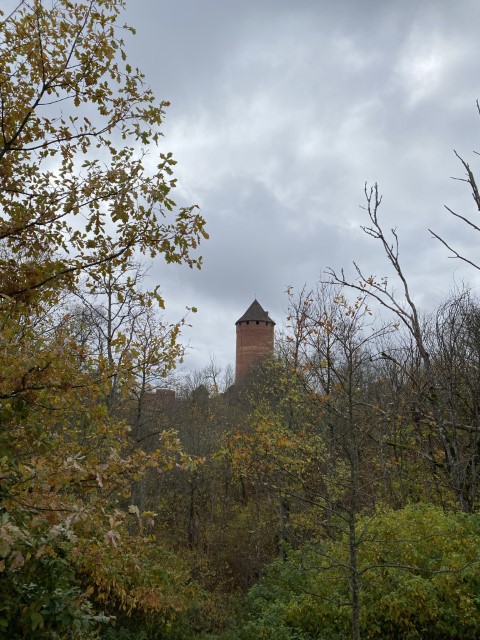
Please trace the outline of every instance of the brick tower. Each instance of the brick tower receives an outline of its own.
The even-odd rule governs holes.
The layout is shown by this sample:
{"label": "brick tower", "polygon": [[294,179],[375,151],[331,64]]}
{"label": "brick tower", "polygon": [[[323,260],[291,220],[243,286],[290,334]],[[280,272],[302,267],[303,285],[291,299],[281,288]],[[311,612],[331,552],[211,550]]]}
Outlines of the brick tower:
{"label": "brick tower", "polygon": [[263,309],[256,299],[255,299],[245,313],[236,323],[236,384],[240,384],[250,369],[261,360],[273,354],[274,338],[274,329],[275,323]]}

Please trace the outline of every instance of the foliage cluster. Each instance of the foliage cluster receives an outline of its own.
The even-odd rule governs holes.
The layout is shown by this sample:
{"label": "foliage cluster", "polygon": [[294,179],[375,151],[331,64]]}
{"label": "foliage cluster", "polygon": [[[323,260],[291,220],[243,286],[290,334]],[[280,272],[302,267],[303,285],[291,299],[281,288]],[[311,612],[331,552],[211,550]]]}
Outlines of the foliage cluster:
{"label": "foliage cluster", "polygon": [[[364,586],[361,623],[362,637],[376,639],[390,638],[395,639],[456,639],[477,637],[480,620],[478,561],[480,523],[477,515],[449,513],[431,505],[419,504],[399,510],[385,510],[379,514],[360,517],[359,530],[363,538],[359,559]],[[250,617],[248,621],[234,633],[225,636],[244,640],[284,638],[320,639],[345,638],[350,635],[349,584],[346,574],[348,545],[345,540],[337,539],[309,544],[290,554],[287,561],[274,563],[260,582],[249,594]]]}

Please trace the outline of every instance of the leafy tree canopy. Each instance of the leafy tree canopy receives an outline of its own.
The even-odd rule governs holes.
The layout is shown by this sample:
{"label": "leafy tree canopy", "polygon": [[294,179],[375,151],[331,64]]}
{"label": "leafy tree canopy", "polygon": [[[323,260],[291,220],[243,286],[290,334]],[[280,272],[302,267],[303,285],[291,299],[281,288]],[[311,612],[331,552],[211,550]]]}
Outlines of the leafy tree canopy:
{"label": "leafy tree canopy", "polygon": [[84,317],[67,300],[81,286],[94,297],[108,281],[110,301],[115,309],[164,306],[158,290],[140,293],[128,270],[140,254],[163,257],[166,262],[201,267],[201,258],[195,253],[201,238],[206,238],[205,221],[195,206],[177,209],[170,193],[175,185],[172,156],[157,149],[166,102],[157,104],[140,71],[127,63],[121,34],[133,30],[120,24],[123,0],[54,1],[22,0],[10,14],[0,10],[0,586],[0,632],[9,637],[82,637],[100,623],[110,623],[116,614],[158,616],[162,624],[186,606],[188,573],[182,562],[159,544],[143,525],[155,519],[130,504],[132,483],[149,468],[159,473],[183,462],[176,435],[163,432],[148,454],[135,447],[125,424],[112,416],[112,393],[130,393],[141,369],[145,379],[153,367],[169,369],[179,352],[176,342],[179,325],[149,335],[149,352],[143,355],[138,336],[141,328],[137,317],[133,339],[129,317],[118,331],[107,331],[105,354],[94,345]]}
{"label": "leafy tree canopy", "polygon": [[171,193],[176,181],[172,176],[173,159],[170,153],[149,156],[147,152],[159,142],[161,125],[168,102],[157,104],[140,71],[127,64],[121,32],[127,29],[118,23],[125,3],[120,0],[92,0],[88,2],[57,1],[48,6],[39,0],[21,2],[11,15],[0,14],[0,185],[0,237],[2,244],[0,294],[11,297],[31,297],[39,288],[43,299],[64,284],[74,285],[82,271],[91,273],[109,261],[117,265],[137,251],[151,255],[161,254],[166,261],[200,266],[200,259],[191,255],[201,237],[206,237],[203,218],[194,206],[175,211]]}

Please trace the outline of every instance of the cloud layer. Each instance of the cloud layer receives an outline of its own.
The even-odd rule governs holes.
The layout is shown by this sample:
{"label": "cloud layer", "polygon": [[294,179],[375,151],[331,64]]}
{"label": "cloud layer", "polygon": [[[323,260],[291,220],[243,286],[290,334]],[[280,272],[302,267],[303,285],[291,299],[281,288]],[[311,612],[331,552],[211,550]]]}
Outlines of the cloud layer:
{"label": "cloud layer", "polygon": [[452,150],[456,149],[475,166],[474,148],[480,149],[480,120],[474,103],[480,95],[478,76],[480,4],[475,0],[464,0],[455,4],[440,0],[394,2],[345,0],[334,3],[323,0],[247,0],[243,2],[204,0],[143,0],[129,5],[127,21],[137,27],[137,37],[128,42],[129,57],[144,70],[158,97],[172,101],[165,127],[164,145],[178,159],[178,201],[200,204],[212,238],[202,248],[205,265],[200,273],[155,264],[151,276],[162,285],[173,318],[188,304],[200,308],[188,337],[192,349],[185,366],[193,369],[207,364],[211,352],[222,365],[234,360],[235,322],[256,296],[280,324],[283,320],[287,302],[285,292],[288,285],[314,284],[326,266],[349,268],[353,259],[363,265],[367,272],[380,275],[388,272],[380,251],[358,228],[366,221],[362,210],[364,182],[378,182],[384,197],[382,212],[386,227],[397,227],[401,242],[401,255],[417,298],[425,307],[447,295],[453,276],[474,280],[475,274],[448,259],[448,252],[432,239],[427,230],[431,226],[475,257],[479,239],[469,234],[445,214],[444,203],[461,212],[472,211],[472,201],[466,186],[449,178],[464,173]]}

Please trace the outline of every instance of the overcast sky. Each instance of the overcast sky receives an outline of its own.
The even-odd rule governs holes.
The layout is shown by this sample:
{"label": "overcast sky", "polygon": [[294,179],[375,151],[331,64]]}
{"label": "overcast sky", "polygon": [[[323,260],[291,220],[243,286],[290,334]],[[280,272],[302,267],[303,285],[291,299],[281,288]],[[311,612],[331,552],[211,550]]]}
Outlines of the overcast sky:
{"label": "overcast sky", "polygon": [[172,320],[188,305],[199,307],[185,338],[191,344],[185,367],[192,370],[207,365],[211,353],[221,365],[235,362],[235,322],[256,297],[280,326],[286,318],[287,286],[315,285],[326,267],[351,269],[352,259],[361,264],[367,272],[381,276],[389,272],[379,247],[359,230],[365,221],[363,185],[377,181],[384,198],[381,213],[386,228],[396,226],[400,238],[401,257],[418,304],[426,310],[447,295],[455,279],[475,282],[476,274],[448,256],[448,251],[432,238],[427,229],[432,227],[473,259],[479,258],[479,238],[452,220],[444,209],[445,203],[460,213],[475,213],[467,185],[450,179],[465,175],[453,152],[454,148],[474,167],[480,164],[473,152],[480,149],[480,119],[476,106],[480,77],[479,0],[211,0],[129,0],[126,20],[137,28],[137,36],[127,44],[130,61],[141,67],[159,99],[170,100],[162,146],[177,158],[177,202],[199,205],[207,221],[210,240],[201,247],[205,265],[200,273],[155,263],[150,275],[162,288]]}

